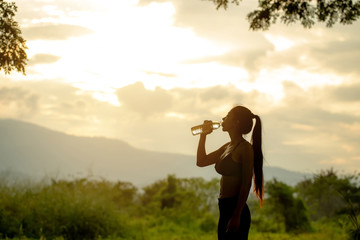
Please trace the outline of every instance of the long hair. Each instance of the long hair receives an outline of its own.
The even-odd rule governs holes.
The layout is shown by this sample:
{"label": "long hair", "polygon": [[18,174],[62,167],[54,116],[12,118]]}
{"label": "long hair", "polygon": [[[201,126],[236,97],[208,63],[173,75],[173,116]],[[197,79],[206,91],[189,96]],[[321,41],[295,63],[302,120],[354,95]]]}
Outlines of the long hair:
{"label": "long hair", "polygon": [[[243,134],[248,134],[253,127],[252,138],[251,140],[254,154],[254,192],[260,202],[261,207],[263,202],[264,188],[263,165],[262,141],[262,126],[260,117],[258,115],[254,115],[248,108],[241,106],[237,106],[232,109],[235,113],[239,122],[240,129],[238,130]],[[255,123],[252,122],[255,118]]]}
{"label": "long hair", "polygon": [[260,117],[256,115],[254,115],[254,117],[256,121],[253,131],[252,136],[252,143],[254,154],[254,191],[256,195],[260,202],[261,207],[263,202],[264,188],[263,166],[262,140],[262,126]]}

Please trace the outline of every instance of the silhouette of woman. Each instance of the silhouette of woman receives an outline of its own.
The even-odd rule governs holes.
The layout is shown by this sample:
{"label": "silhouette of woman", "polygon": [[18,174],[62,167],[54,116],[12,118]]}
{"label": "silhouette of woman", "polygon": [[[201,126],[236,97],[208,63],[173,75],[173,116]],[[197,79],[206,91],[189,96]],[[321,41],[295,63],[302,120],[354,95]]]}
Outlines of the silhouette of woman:
{"label": "silhouette of woman", "polygon": [[[261,134],[261,121],[259,116],[253,114],[248,108],[241,106],[236,106],[229,111],[226,117],[223,118],[222,126],[222,130],[229,133],[231,141],[225,144],[217,150],[211,153],[207,154],[205,148],[206,136],[212,132],[212,121],[204,121],[203,132],[200,136],[197,153],[197,166],[202,167],[215,164],[215,169],[221,176],[220,185],[219,206],[218,239],[221,240],[242,239],[240,240],[248,239],[248,235],[251,219],[250,211],[246,203],[251,186],[252,177],[254,180],[254,191],[262,206],[264,188],[263,179],[263,156],[261,146],[262,137]],[[251,131],[254,124],[255,124],[252,135],[252,144],[245,140],[243,136]],[[255,118],[255,123],[252,122]]]}

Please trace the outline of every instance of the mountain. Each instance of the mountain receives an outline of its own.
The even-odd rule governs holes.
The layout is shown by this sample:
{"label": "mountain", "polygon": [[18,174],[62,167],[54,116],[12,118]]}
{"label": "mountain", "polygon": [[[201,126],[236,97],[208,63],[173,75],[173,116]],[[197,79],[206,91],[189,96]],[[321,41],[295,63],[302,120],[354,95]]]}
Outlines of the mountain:
{"label": "mountain", "polygon": [[[208,180],[218,176],[212,167],[200,168],[195,166],[196,156],[180,154],[149,151],[135,148],[123,141],[99,137],[81,137],[69,135],[28,123],[9,119],[0,119],[0,172],[11,177],[30,178],[40,179],[46,176],[58,178],[91,176],[100,177],[110,180],[117,180],[130,182],[137,186],[145,186],[165,177],[169,174],[174,174],[178,177],[202,177]],[[304,179],[305,174],[272,167],[264,167],[265,181],[274,178],[292,185]]]}

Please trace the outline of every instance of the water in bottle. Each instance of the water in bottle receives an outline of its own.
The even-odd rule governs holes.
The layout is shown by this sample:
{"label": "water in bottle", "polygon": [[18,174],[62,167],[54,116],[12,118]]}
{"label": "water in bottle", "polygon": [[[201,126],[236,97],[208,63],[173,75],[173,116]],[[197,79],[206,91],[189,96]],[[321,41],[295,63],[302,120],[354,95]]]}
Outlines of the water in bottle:
{"label": "water in bottle", "polygon": [[[198,125],[193,127],[192,126],[191,131],[193,135],[197,135],[202,133],[202,129],[203,125]],[[221,126],[221,122],[219,121],[213,121],[212,124],[212,128],[213,130],[217,129]]]}

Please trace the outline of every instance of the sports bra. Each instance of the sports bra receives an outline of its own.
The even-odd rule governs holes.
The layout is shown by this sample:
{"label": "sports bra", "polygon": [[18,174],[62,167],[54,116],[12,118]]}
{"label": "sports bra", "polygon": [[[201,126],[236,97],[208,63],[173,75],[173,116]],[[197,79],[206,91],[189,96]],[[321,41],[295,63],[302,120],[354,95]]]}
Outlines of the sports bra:
{"label": "sports bra", "polygon": [[232,159],[232,155],[233,151],[243,142],[239,142],[233,149],[231,153],[230,153],[224,158],[219,161],[215,164],[215,170],[220,174],[224,176],[239,176],[241,170],[240,163],[236,162]]}

